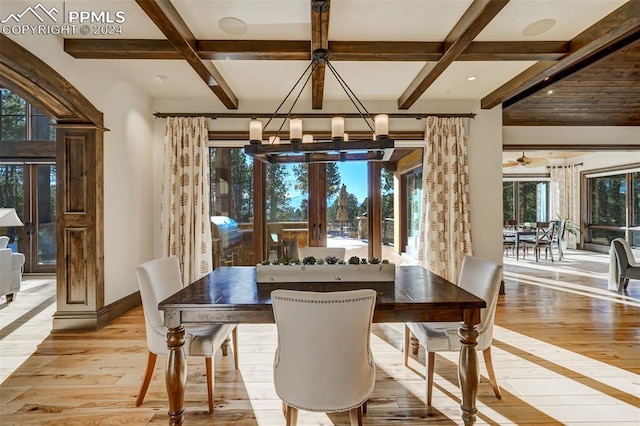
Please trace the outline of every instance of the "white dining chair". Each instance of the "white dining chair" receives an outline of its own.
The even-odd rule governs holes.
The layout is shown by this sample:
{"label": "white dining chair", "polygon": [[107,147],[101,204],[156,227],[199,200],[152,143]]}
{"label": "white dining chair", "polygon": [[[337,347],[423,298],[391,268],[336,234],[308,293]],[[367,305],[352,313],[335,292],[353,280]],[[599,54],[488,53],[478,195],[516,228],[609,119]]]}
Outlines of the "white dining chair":
{"label": "white dining chair", "polygon": [[[487,307],[481,310],[481,322],[476,326],[479,333],[476,350],[482,351],[492,388],[497,399],[502,399],[501,391],[496,379],[491,356],[491,349],[494,320],[501,280],[502,266],[489,260],[467,255],[463,261],[458,286],[485,300]],[[426,354],[425,358],[427,395],[427,405],[431,407],[432,399],[432,392],[436,352],[460,351],[461,347],[460,338],[458,334],[459,322],[421,322],[405,324],[404,363],[407,367],[411,333],[425,349]]]}
{"label": "white dining chair", "polygon": [[276,392],[285,405],[286,426],[296,426],[299,410],[318,412],[349,412],[351,426],[362,425],[362,406],[369,398],[375,385],[375,366],[370,347],[370,333],[376,298],[376,290],[360,290],[320,293],[307,291],[275,290],[271,294],[278,335],[278,342],[274,363],[274,381]]}
{"label": "white dining chair", "polygon": [[[138,266],[136,270],[144,313],[148,351],[148,359],[144,377],[136,401],[136,407],[142,404],[152,377],[158,354],[167,355],[168,351],[166,340],[167,329],[164,325],[164,316],[162,311],[158,310],[158,304],[183,288],[178,258],[172,256],[148,261]],[[237,328],[235,324],[205,324],[196,326],[185,326],[186,336],[184,347],[185,353],[190,356],[201,356],[205,358],[205,363],[208,397],[208,405],[209,413],[213,412],[214,367],[213,362],[214,354],[231,333],[233,337],[233,353],[236,370],[238,365]]]}

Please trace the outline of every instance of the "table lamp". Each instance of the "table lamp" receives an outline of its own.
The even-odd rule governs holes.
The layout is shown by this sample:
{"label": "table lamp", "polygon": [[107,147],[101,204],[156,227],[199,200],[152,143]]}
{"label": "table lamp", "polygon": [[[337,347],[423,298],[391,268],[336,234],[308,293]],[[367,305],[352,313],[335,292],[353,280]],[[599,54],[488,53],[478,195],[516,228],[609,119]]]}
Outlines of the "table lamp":
{"label": "table lamp", "polygon": [[0,227],[9,227],[24,226],[23,222],[21,221],[16,212],[15,208],[0,208]]}

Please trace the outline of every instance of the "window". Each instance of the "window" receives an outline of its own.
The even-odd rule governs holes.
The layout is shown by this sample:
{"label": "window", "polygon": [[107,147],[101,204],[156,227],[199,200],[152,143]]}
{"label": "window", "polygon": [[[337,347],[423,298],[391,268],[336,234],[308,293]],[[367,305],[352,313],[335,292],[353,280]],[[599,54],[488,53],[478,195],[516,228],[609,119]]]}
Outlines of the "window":
{"label": "window", "polygon": [[588,211],[588,229],[586,241],[593,244],[608,245],[614,238],[625,238],[635,247],[640,247],[640,197],[640,171],[624,173],[612,173],[611,175],[587,177]]}
{"label": "window", "polygon": [[503,221],[517,219],[518,223],[535,222],[545,222],[550,220],[548,211],[549,207],[549,181],[503,181]]}
{"label": "window", "polygon": [[55,130],[45,115],[25,100],[9,90],[4,88],[0,88],[0,141],[40,141],[55,140]]}

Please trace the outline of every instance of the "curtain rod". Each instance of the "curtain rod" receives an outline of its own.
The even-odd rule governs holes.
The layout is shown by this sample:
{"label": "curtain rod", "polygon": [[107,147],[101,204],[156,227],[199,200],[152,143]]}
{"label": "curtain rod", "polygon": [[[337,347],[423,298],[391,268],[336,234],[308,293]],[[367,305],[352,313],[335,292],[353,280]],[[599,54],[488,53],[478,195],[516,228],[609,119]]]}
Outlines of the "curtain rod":
{"label": "curtain rod", "polygon": [[568,168],[574,166],[583,166],[583,165],[582,161],[581,163],[578,163],[570,165],[555,165],[545,166],[549,169],[556,168]]}
{"label": "curtain rod", "polygon": [[[157,112],[153,114],[156,118],[166,118],[171,116],[176,117],[204,117],[213,119],[224,118],[242,118],[246,119],[259,118],[269,118],[274,115],[271,113],[163,113]],[[385,113],[391,118],[406,118],[421,119],[429,116],[442,117],[458,117],[475,119],[476,113],[463,113],[459,114],[453,113]],[[336,113],[332,114],[328,113],[293,113],[289,116],[297,118],[331,118],[338,115],[347,118],[361,118],[361,115],[357,113]],[[285,113],[277,113],[274,118],[285,118],[289,115]],[[378,113],[370,113],[373,118]]]}

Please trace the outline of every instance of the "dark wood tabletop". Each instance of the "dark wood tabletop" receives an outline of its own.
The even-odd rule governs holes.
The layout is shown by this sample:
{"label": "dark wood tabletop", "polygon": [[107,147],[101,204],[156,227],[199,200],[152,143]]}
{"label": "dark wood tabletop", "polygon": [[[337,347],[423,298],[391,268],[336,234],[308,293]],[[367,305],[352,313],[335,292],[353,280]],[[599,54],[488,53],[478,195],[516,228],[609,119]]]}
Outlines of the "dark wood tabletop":
{"label": "dark wood tabletop", "polygon": [[477,309],[486,307],[486,302],[452,283],[420,266],[407,265],[396,267],[395,282],[359,282],[301,283],[257,283],[255,267],[221,267],[160,303],[159,310],[180,312],[180,323],[201,322],[242,323],[274,323],[270,292],[276,289],[302,289],[312,291],[335,291],[365,288],[373,288],[378,292],[374,322],[439,321],[462,321],[464,309]]}

